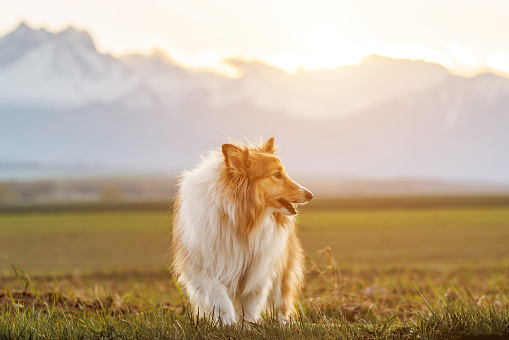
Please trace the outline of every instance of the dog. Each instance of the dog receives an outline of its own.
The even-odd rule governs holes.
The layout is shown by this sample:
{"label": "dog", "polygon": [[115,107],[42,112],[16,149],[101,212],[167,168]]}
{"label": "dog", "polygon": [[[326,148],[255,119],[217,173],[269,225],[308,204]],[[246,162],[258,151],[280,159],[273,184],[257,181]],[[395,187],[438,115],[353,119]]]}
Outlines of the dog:
{"label": "dog", "polygon": [[189,297],[191,304],[199,314],[219,321],[226,326],[239,321],[256,322],[260,320],[261,312],[274,312],[281,322],[288,322],[291,314],[295,312],[295,305],[303,280],[303,249],[296,235],[295,220],[298,205],[307,203],[313,198],[313,194],[290,178],[277,155],[278,149],[274,145],[274,137],[265,142],[261,141],[258,145],[233,142],[222,145],[222,150],[211,151],[196,168],[183,173],[174,205],[174,218],[171,236],[173,259],[173,271]]}

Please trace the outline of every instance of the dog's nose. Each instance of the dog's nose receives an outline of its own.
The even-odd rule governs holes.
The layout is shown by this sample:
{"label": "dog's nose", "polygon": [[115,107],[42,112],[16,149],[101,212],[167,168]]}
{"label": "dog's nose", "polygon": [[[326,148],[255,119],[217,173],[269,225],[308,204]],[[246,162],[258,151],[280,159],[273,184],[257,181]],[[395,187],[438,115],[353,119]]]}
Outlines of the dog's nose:
{"label": "dog's nose", "polygon": [[305,196],[308,201],[309,201],[313,198],[313,194],[308,190],[306,190]]}

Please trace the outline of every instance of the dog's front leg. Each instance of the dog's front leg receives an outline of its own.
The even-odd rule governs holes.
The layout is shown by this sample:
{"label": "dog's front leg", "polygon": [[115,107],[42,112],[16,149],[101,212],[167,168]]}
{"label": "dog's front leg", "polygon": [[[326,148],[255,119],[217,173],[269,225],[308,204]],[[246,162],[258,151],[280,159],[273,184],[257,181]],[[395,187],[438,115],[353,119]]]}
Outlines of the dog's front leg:
{"label": "dog's front leg", "polygon": [[260,318],[260,314],[267,301],[271,286],[271,282],[269,280],[253,291],[247,294],[243,295],[242,302],[242,306],[243,310],[237,312],[241,315],[243,315],[244,319],[249,322],[257,322]]}
{"label": "dog's front leg", "polygon": [[267,308],[266,313],[272,317],[277,317],[277,318],[281,324],[286,324],[289,322],[288,315],[283,313],[282,309],[283,305],[283,300],[284,302],[282,291],[282,280],[280,276],[275,279],[271,293],[268,300]]}
{"label": "dog's front leg", "polygon": [[198,307],[200,314],[204,313],[207,316],[216,319],[220,319],[223,325],[232,325],[235,321],[235,312],[233,304],[228,295],[226,287],[218,279],[199,276],[191,278],[185,276],[182,281],[186,282],[190,299],[193,304]]}

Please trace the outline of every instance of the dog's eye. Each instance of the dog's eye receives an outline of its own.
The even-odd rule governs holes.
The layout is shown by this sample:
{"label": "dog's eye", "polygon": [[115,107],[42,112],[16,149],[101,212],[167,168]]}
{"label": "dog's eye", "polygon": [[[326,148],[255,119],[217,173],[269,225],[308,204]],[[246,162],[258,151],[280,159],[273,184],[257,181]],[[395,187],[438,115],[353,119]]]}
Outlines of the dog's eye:
{"label": "dog's eye", "polygon": [[277,172],[273,174],[274,177],[278,179],[281,179],[282,177],[281,173],[279,172]]}

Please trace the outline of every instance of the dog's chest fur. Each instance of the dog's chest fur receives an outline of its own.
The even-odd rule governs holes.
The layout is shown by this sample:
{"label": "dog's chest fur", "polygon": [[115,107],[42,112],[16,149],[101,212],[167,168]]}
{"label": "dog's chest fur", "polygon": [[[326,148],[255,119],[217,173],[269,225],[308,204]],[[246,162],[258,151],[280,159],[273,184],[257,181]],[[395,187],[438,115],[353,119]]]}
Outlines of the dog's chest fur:
{"label": "dog's chest fur", "polygon": [[218,278],[227,288],[231,296],[253,293],[261,286],[273,280],[284,253],[291,230],[282,226],[278,225],[271,211],[267,211],[254,228],[246,235],[235,226],[234,202],[226,200],[218,182],[219,176],[217,169],[218,159],[210,156],[201,167],[185,174],[181,183],[182,197],[180,212],[185,218],[181,218],[185,224],[182,229],[183,233],[183,240],[193,260],[188,262],[200,266],[192,270],[197,276],[201,273]]}

